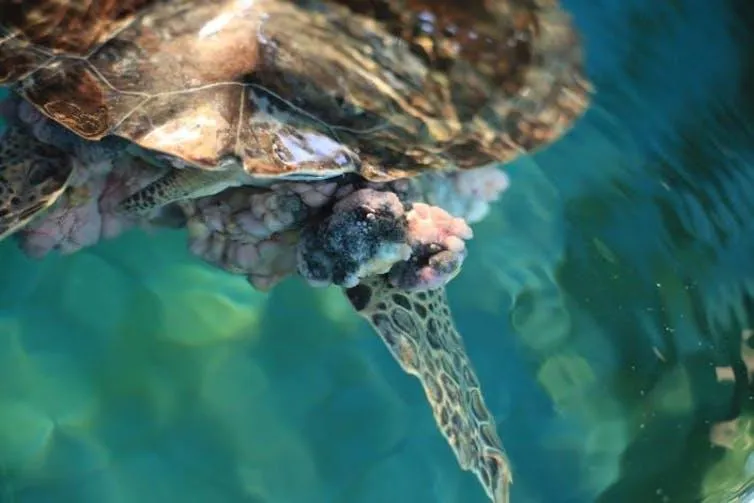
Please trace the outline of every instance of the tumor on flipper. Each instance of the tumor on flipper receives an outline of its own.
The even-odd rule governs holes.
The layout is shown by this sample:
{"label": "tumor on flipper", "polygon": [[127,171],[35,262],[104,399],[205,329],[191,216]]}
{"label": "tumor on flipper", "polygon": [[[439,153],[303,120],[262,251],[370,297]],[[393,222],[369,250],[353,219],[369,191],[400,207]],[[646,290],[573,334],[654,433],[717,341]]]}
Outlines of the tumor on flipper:
{"label": "tumor on flipper", "polygon": [[463,220],[451,216],[443,209],[416,202],[408,210],[393,192],[370,189],[360,189],[345,196],[336,203],[330,215],[316,221],[302,232],[298,248],[298,269],[300,274],[312,284],[334,284],[345,287],[354,287],[362,278],[388,273],[391,283],[402,289],[427,289],[440,287],[457,274],[466,255],[464,240],[472,236],[471,230]]}
{"label": "tumor on flipper", "polygon": [[184,170],[172,169],[160,175],[151,183],[125,198],[118,204],[116,211],[130,215],[146,215],[165,205],[190,197],[195,191],[206,183],[204,179],[204,172],[197,170]]}
{"label": "tumor on flipper", "polygon": [[485,405],[479,383],[464,347],[462,340],[453,323],[445,294],[444,288],[409,292],[401,290],[392,285],[386,276],[374,276],[363,280],[355,287],[346,290],[346,295],[356,311],[369,321],[404,371],[419,378],[425,391],[438,427],[452,448],[461,467],[476,474],[493,503],[503,503],[509,501],[509,488],[512,478],[507,457],[496,431],[494,418]]}
{"label": "tumor on flipper", "polygon": [[371,189],[361,189],[346,196],[335,204],[331,215],[318,221],[303,231],[298,247],[298,268],[301,275],[314,284],[335,284],[347,287],[355,286],[361,278],[387,272],[396,262],[408,259],[411,249],[406,243],[407,224],[403,205],[395,194]]}
{"label": "tumor on flipper", "polygon": [[306,221],[316,217],[323,208],[331,203],[338,185],[330,182],[291,183],[283,182],[267,188],[245,187],[233,188],[213,196],[178,203],[186,216],[190,250],[206,261],[233,273],[246,275],[251,284],[257,289],[267,290],[282,279],[296,272],[296,248],[299,230]]}
{"label": "tumor on flipper", "polygon": [[389,278],[392,284],[404,290],[423,290],[439,288],[445,284],[457,274],[466,255],[465,241],[473,236],[471,229],[464,220],[452,216],[442,208],[421,203],[414,203],[407,215],[407,243],[412,251],[409,259],[395,264],[389,272]]}
{"label": "tumor on flipper", "polygon": [[490,211],[490,204],[499,199],[500,195],[509,188],[510,182],[508,176],[498,166],[487,166],[471,170],[462,170],[445,173],[437,172],[431,172],[411,180],[416,189],[421,195],[421,199],[428,204],[441,207],[453,216],[461,218],[471,225],[483,220]]}

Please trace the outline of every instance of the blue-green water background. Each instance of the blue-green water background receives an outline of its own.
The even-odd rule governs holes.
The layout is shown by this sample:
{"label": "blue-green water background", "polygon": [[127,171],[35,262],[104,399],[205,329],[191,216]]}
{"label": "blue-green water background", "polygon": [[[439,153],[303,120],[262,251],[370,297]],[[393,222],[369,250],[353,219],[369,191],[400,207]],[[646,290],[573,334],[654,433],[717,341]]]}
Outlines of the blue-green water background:
{"label": "blue-green water background", "polygon": [[[513,186],[477,231],[464,271],[449,287],[451,302],[515,470],[513,502],[696,502],[705,494],[716,502],[745,482],[744,462],[751,447],[745,430],[733,451],[709,447],[708,428],[731,409],[731,389],[713,385],[712,368],[735,360],[738,334],[750,318],[745,306],[754,281],[754,252],[750,119],[741,89],[746,79],[747,40],[742,14],[726,3],[703,0],[573,0],[567,2],[587,40],[588,70],[599,92],[593,107],[571,134],[546,151],[508,166]],[[418,382],[402,373],[380,342],[350,310],[337,291],[313,291],[293,279],[266,295],[253,292],[243,280],[209,268],[187,254],[182,233],[168,230],[150,235],[138,231],[69,257],[29,261],[9,241],[0,248],[0,502],[51,503],[251,502],[256,503],[482,503],[486,500],[474,477],[461,471],[435,427]]]}

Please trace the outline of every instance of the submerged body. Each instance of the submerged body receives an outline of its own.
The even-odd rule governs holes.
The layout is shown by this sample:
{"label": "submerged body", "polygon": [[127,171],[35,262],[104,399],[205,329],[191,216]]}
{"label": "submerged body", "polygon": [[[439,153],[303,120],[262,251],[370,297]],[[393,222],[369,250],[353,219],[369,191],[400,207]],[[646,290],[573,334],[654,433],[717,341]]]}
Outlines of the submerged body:
{"label": "submerged body", "polygon": [[[367,318],[405,371],[420,378],[440,429],[456,453],[460,466],[475,473],[495,503],[507,501],[511,477],[505,454],[447,305],[443,286],[459,272],[471,231],[460,217],[481,217],[486,200],[478,197],[476,214],[454,215],[425,203],[445,197],[413,197],[391,182],[435,176],[429,187],[493,162],[505,162],[557,140],[586,108],[589,87],[582,75],[581,45],[568,17],[555,0],[484,0],[433,2],[426,0],[137,0],[0,0],[0,81],[38,112],[16,114],[20,144],[33,157],[41,140],[59,150],[57,169],[47,169],[38,191],[25,182],[36,171],[18,162],[18,153],[0,150],[0,180],[11,189],[0,193],[0,209],[13,203],[12,194],[24,191],[26,210],[0,213],[1,238],[26,226],[27,248],[39,256],[52,249],[65,250],[56,232],[71,215],[82,221],[97,214],[98,225],[73,227],[99,233],[66,250],[73,251],[123,227],[113,215],[139,221],[174,203],[179,203],[194,253],[229,271],[245,275],[258,288],[270,288],[281,276],[296,272],[315,285],[340,285],[356,311]],[[81,152],[113,139],[102,158],[108,169],[97,171],[88,160],[78,173],[70,168]],[[76,193],[66,188],[78,176]],[[32,222],[48,206],[51,212]]]}

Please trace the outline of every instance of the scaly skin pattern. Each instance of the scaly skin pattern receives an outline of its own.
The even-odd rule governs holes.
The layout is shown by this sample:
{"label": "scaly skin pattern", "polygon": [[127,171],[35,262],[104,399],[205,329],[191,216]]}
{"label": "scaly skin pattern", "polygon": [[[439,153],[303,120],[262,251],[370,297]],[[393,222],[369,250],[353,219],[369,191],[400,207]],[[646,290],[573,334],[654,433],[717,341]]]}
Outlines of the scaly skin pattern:
{"label": "scaly skin pattern", "polygon": [[440,431],[452,448],[461,467],[475,473],[493,503],[508,503],[512,477],[508,460],[497,432],[495,422],[484,401],[480,385],[464,347],[462,339],[455,327],[443,286],[428,290],[407,291],[393,286],[386,276],[374,276],[364,280],[357,286],[346,291],[346,295],[358,313],[370,323],[405,372],[415,376],[420,380]]}
{"label": "scaly skin pattern", "polygon": [[4,238],[28,224],[34,217],[54,204],[64,192],[73,175],[74,166],[70,157],[64,152],[50,145],[46,145],[38,140],[21,126],[13,125],[4,130],[0,136],[0,239]]}

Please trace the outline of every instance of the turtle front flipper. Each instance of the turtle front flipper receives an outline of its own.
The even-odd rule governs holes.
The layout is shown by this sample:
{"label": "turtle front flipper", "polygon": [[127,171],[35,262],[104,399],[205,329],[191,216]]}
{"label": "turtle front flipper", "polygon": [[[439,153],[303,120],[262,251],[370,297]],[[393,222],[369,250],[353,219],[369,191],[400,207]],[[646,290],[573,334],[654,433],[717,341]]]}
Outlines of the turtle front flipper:
{"label": "turtle front flipper", "polygon": [[393,287],[385,276],[375,276],[362,281],[358,286],[345,290],[346,295],[357,312],[369,321],[404,370],[420,379],[439,428],[454,451],[461,467],[475,473],[494,503],[507,503],[509,499],[509,486],[512,480],[508,459],[496,431],[494,419],[484,403],[478,380],[467,355],[460,335],[454,327],[444,288],[409,292]]}
{"label": "turtle front flipper", "polygon": [[229,187],[240,185],[237,181],[238,176],[235,172],[228,170],[204,170],[188,168],[173,169],[163,176],[125,199],[118,205],[117,211],[124,214],[134,216],[144,216],[151,213],[157,209],[177,201],[208,196],[218,193]]}
{"label": "turtle front flipper", "polygon": [[0,136],[0,240],[4,239],[30,222],[33,218],[52,205],[64,192],[72,175],[74,167],[72,158],[62,150],[42,142],[21,127],[11,125]]}

